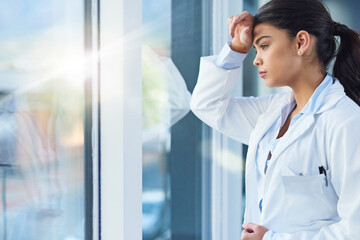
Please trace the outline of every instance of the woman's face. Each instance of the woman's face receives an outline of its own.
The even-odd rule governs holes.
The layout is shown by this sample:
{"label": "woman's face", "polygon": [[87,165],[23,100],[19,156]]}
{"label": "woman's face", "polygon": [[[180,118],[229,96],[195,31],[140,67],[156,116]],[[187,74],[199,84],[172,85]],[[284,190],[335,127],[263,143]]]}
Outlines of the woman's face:
{"label": "woman's face", "polygon": [[298,46],[296,38],[290,39],[286,31],[275,27],[269,24],[264,23],[257,25],[254,29],[254,39],[253,44],[257,52],[253,64],[258,67],[260,77],[264,79],[267,86],[269,87],[292,86],[295,82],[301,70],[301,58],[297,55]]}

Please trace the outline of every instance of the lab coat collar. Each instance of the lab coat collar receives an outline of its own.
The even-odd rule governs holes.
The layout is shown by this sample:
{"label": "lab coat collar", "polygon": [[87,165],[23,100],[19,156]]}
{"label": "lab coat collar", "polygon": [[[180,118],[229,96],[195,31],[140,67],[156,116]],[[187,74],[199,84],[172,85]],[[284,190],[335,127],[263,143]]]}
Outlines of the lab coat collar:
{"label": "lab coat collar", "polygon": [[[312,115],[321,113],[329,109],[335,105],[345,94],[344,89],[339,80],[333,77],[329,74],[327,74],[321,84],[317,88],[314,93],[300,113],[307,115]],[[294,101],[294,95],[292,90],[286,93],[279,99],[281,104],[283,105],[289,104]]]}
{"label": "lab coat collar", "polygon": [[307,131],[315,124],[315,119],[314,115],[310,114],[308,115],[304,115],[302,119],[302,120],[297,121],[291,128],[289,128],[287,133],[282,137],[282,141],[280,141],[272,154],[272,158],[275,159],[289,146],[296,140],[300,137]]}
{"label": "lab coat collar", "polygon": [[[301,120],[296,121],[292,127],[288,129],[288,133],[285,134],[274,151],[273,156],[275,158],[297,139],[305,133],[309,129],[315,124],[315,115],[323,112],[333,107],[345,94],[343,87],[338,80],[334,78],[330,75],[327,75],[324,80],[320,87],[322,87],[320,94],[317,95],[316,98],[309,100],[308,104],[304,108],[303,115]],[[285,102],[291,102],[293,98],[293,94],[291,91],[291,94],[286,96]]]}

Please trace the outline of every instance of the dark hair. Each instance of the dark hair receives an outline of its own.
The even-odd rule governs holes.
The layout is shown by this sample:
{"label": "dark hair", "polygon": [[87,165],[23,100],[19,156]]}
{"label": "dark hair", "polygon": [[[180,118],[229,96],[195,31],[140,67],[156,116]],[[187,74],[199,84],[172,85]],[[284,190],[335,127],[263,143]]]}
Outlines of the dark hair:
{"label": "dark hair", "polygon": [[[358,33],[350,29],[346,26],[333,21],[327,9],[320,0],[272,0],[260,8],[255,16],[254,23],[254,28],[257,24],[264,23],[268,23],[281,29],[287,30],[290,37],[295,37],[300,30],[304,30],[317,38],[317,44],[316,46],[318,58],[326,70],[332,60],[336,55],[336,60],[333,69],[333,76],[339,79],[344,88],[347,95],[360,106],[360,37]],[[341,41],[337,49],[337,41],[335,36],[339,36]]]}

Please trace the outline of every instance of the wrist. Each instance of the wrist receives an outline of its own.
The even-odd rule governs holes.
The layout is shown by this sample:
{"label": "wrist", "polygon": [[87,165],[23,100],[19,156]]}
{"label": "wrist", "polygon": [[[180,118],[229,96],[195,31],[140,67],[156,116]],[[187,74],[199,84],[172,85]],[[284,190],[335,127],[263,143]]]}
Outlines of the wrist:
{"label": "wrist", "polygon": [[239,53],[243,53],[245,54],[249,51],[251,46],[249,47],[246,46],[240,42],[236,41],[233,40],[230,44],[230,46],[231,50],[235,51]]}

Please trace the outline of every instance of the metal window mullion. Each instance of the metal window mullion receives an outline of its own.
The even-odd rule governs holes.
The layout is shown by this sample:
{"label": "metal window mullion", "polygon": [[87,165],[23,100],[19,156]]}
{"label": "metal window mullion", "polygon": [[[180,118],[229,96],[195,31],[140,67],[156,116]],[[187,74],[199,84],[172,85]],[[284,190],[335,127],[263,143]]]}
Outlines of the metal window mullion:
{"label": "metal window mullion", "polygon": [[99,4],[100,0],[91,0],[91,11],[92,47],[92,51],[89,57],[89,61],[91,62],[91,72],[89,72],[92,78],[92,150],[92,159],[93,165],[92,172],[93,198],[92,225],[93,223],[92,231],[93,235],[91,239],[94,240],[100,240],[101,238],[100,233],[101,235],[100,202],[101,202],[100,185],[101,180],[100,177],[101,162],[100,155],[100,100],[100,58],[99,54],[100,46],[99,12]]}
{"label": "metal window mullion", "polygon": [[92,82],[92,75],[87,73],[91,72],[92,66],[92,61],[86,61],[91,55],[93,51],[93,41],[92,36],[93,32],[92,25],[92,4],[91,0],[84,0],[84,31],[85,63],[84,100],[84,169],[84,218],[85,222],[84,227],[84,233],[85,239],[93,239],[93,178],[93,153],[92,138],[93,120],[92,103],[93,97]]}

